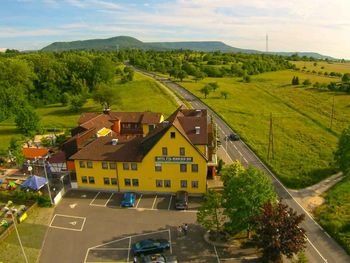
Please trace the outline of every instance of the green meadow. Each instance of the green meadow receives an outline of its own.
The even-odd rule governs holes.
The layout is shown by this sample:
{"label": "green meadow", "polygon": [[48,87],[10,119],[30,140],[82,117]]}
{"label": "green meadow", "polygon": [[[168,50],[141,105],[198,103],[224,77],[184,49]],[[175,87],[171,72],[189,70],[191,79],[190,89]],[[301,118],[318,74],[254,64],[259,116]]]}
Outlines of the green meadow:
{"label": "green meadow", "polygon": [[[122,84],[116,83],[114,84],[115,90],[118,94],[120,99],[119,99],[110,107],[114,111],[149,111],[160,112],[167,116],[171,114],[178,106],[172,97],[165,91],[153,80],[137,73],[136,73],[133,81]],[[36,109],[37,113],[40,115],[42,125],[46,130],[55,128],[59,130],[69,129],[75,127],[77,124],[77,120],[82,112],[95,111],[102,111],[102,106],[91,99],[88,99],[81,111],[77,113],[71,112],[68,106],[63,106],[60,104],[48,105],[44,107]],[[0,123],[0,151],[5,151],[7,148],[11,137],[20,136],[20,134],[17,130],[13,119],[11,119]]]}
{"label": "green meadow", "polygon": [[[305,70],[309,70],[311,71],[315,70],[317,72],[322,71],[323,73],[326,72],[331,73],[329,72],[349,73],[350,73],[350,63],[344,63],[329,61],[330,62],[324,61],[320,61],[315,62],[309,61],[291,61],[291,63],[296,65],[298,68],[303,69],[305,66]],[[316,64],[316,65],[313,64],[317,63]]]}
{"label": "green meadow", "polygon": [[318,220],[323,227],[344,247],[346,251],[350,254],[350,192],[350,178],[346,177],[339,183],[328,191],[325,195],[326,202],[316,210],[316,215]]}
{"label": "green meadow", "polygon": [[[342,93],[316,90],[310,86],[294,86],[290,84],[293,76],[298,76],[300,80],[309,79],[313,82],[329,83],[332,78],[288,70],[273,72],[252,76],[250,83],[243,83],[240,78],[207,78],[198,82],[188,79],[180,84],[197,96],[221,115],[226,121],[278,176],[287,187],[294,188],[302,188],[316,183],[330,175],[335,171],[333,163],[333,153],[336,148],[339,134],[349,124],[350,116],[350,95]],[[274,158],[267,159],[269,131],[269,123],[270,115],[272,113],[274,141]],[[219,88],[205,99],[199,90],[208,82],[215,82],[219,83]],[[332,130],[330,128],[333,99],[335,103]],[[230,94],[227,99],[221,98],[221,91],[225,91]]]}

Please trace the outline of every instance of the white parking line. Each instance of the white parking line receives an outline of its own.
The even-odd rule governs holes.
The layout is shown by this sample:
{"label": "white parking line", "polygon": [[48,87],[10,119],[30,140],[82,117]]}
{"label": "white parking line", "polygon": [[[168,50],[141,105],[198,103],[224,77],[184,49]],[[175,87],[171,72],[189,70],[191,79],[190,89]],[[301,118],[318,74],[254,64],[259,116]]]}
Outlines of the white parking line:
{"label": "white parking line", "polygon": [[105,204],[105,208],[109,202],[114,194],[113,192]]}
{"label": "white parking line", "polygon": [[168,206],[168,210],[170,210],[172,199],[172,194],[170,197],[169,205]]}
{"label": "white parking line", "polygon": [[[60,214],[55,214],[51,221],[49,225],[49,227],[54,228],[66,230],[77,231],[81,232],[83,229],[86,221],[86,217],[73,216]],[[61,217],[75,218],[82,219],[83,221],[82,225],[81,225],[80,229],[69,228],[65,227],[61,227],[52,225],[56,217],[56,216]],[[71,225],[76,225],[77,222],[75,221],[71,223],[73,224]]]}
{"label": "white parking line", "polygon": [[170,254],[172,254],[172,248],[171,237],[171,233],[169,228],[168,230],[169,238],[170,250]]}
{"label": "white parking line", "polygon": [[129,246],[128,251],[127,262],[129,262],[130,255],[131,245],[131,237],[129,237]]}
{"label": "white parking line", "polygon": [[92,204],[100,193],[101,192],[98,192],[90,203],[91,206]]}
{"label": "white parking line", "polygon": [[154,209],[154,205],[155,205],[157,199],[157,195],[156,195],[153,202],[152,207],[152,209]]}
{"label": "white parking line", "polygon": [[138,208],[138,206],[142,197],[142,193],[139,199],[135,208]]}
{"label": "white parking line", "polygon": [[244,157],[243,156],[244,161],[248,164],[248,162],[246,158]]}

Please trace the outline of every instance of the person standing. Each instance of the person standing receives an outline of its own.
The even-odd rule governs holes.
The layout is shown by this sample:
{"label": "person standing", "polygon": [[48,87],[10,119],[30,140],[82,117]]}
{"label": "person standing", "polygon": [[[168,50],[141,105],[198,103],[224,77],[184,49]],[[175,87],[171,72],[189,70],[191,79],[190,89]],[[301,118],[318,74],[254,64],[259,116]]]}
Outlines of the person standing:
{"label": "person standing", "polygon": [[183,229],[184,235],[187,235],[188,229],[188,225],[186,222],[183,226]]}

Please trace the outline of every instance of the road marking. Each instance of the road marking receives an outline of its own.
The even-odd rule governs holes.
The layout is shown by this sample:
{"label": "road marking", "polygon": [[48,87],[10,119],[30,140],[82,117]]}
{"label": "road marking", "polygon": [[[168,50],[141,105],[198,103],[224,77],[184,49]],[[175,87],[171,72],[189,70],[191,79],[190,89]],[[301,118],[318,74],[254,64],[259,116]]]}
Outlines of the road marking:
{"label": "road marking", "polygon": [[170,210],[172,199],[172,194],[170,197],[169,205],[168,206],[168,210]]}
{"label": "road marking", "polygon": [[246,158],[244,157],[243,156],[244,161],[248,164],[248,162]]}
{"label": "road marking", "polygon": [[154,205],[155,205],[157,199],[157,195],[156,195],[153,202],[152,207],[152,209],[154,209]]}
{"label": "road marking", "polygon": [[240,154],[239,155],[243,156],[241,152],[238,150],[236,151]]}
{"label": "road marking", "polygon": [[315,250],[319,255],[325,262],[328,262],[326,258],[324,258],[318,250],[309,239],[310,238],[306,237],[307,240],[310,244]]}
{"label": "road marking", "polygon": [[142,193],[139,199],[135,208],[138,208],[138,206],[142,197]]}
{"label": "road marking", "polygon": [[74,204],[70,204],[69,207],[73,209],[78,205],[75,203]]}
{"label": "road marking", "polygon": [[92,204],[100,193],[101,192],[98,192],[90,203],[91,206]]}
{"label": "road marking", "polygon": [[[51,221],[49,225],[49,227],[54,228],[66,230],[77,231],[81,232],[83,229],[86,219],[86,217],[73,216],[60,214],[55,214]],[[82,219],[83,221],[82,225],[81,225],[80,229],[69,228],[65,227],[61,227],[52,225],[56,217],[56,216],[61,217],[75,218]],[[74,221],[72,222],[70,222],[68,223],[74,226],[78,222]]]}
{"label": "road marking", "polygon": [[220,263],[220,259],[217,252],[216,246],[214,244],[214,248],[215,254],[217,258],[217,262]]}
{"label": "road marking", "polygon": [[131,237],[129,237],[129,246],[128,251],[127,262],[129,262],[130,255],[131,245]]}
{"label": "road marking", "polygon": [[105,204],[105,208],[109,202],[114,194],[113,192]]}
{"label": "road marking", "polygon": [[171,237],[171,233],[169,228],[168,230],[169,238],[170,250],[170,254],[172,254],[172,248]]}

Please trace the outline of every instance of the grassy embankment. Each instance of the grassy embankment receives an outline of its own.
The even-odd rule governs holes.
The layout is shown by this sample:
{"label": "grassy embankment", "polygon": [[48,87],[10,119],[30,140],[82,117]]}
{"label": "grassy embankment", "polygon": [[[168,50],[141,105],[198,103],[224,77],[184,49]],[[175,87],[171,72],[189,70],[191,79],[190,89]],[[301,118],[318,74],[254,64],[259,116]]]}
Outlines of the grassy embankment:
{"label": "grassy embankment", "polygon": [[[148,111],[161,112],[166,116],[170,115],[177,107],[177,105],[173,98],[154,81],[137,73],[135,73],[134,81],[123,84],[115,84],[115,89],[118,94],[120,99],[111,106],[112,111]],[[90,98],[79,113],[74,113],[70,111],[68,106],[63,106],[59,104],[50,105],[36,110],[40,116],[42,125],[46,129],[68,129],[76,126],[78,118],[82,112],[93,111],[101,111],[101,105],[97,104]],[[7,148],[11,137],[21,135],[16,129],[15,124],[13,120],[8,120],[0,123],[0,151],[5,151]]]}
{"label": "grassy embankment", "polygon": [[315,213],[317,218],[320,223],[346,250],[350,255],[350,178],[348,177],[342,181],[328,191],[325,195],[326,203],[318,208]]}
{"label": "grassy embankment", "polygon": [[[19,235],[21,239],[28,262],[33,263],[37,262],[48,226],[50,222],[53,211],[53,208],[34,208],[30,213],[25,221],[18,225],[18,229]],[[4,262],[19,263],[25,262],[23,254],[15,231],[13,231],[0,245],[0,262]]]}
{"label": "grassy embankment", "polygon": [[[301,85],[297,87],[289,85],[293,76],[298,76],[301,81],[309,78],[312,82],[327,83],[333,80],[332,78],[294,71],[286,70],[285,71],[273,72],[252,76],[250,83],[243,83],[240,78],[206,78],[202,81],[196,82],[188,79],[180,84],[202,99],[205,103],[214,108],[272,169],[286,186],[293,188],[302,188],[318,182],[333,173],[333,151],[335,150],[339,134],[349,124],[350,114],[350,94],[315,90],[311,86],[305,87]],[[275,159],[267,160],[270,112],[273,116],[274,150]],[[217,81],[220,87],[216,92],[211,92],[206,100],[200,92],[205,83]],[[330,119],[333,95],[335,99],[335,116],[331,131],[330,127]],[[226,100],[220,96],[220,91],[227,91],[230,95]]]}

